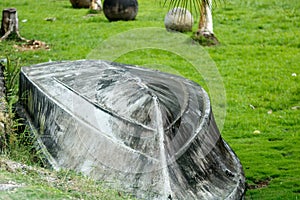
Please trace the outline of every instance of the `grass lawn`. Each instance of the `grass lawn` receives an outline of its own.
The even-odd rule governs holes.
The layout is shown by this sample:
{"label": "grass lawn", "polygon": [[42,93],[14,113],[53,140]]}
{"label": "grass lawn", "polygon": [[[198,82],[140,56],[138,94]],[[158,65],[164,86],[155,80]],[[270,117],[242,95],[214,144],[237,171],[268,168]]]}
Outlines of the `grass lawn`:
{"label": "grass lawn", "polygon": [[[300,199],[300,11],[300,0],[283,1],[277,0],[251,0],[247,1],[229,0],[220,2],[214,8],[214,31],[221,44],[216,47],[203,47],[217,68],[226,92],[226,116],[221,135],[228,142],[240,159],[244,168],[248,186],[246,199]],[[27,39],[41,40],[49,45],[50,50],[26,51],[20,51],[13,47],[17,43],[13,41],[6,41],[0,42],[0,59],[8,56],[13,64],[20,62],[19,66],[25,66],[43,62],[65,60],[75,60],[87,58],[91,51],[98,48],[104,41],[118,34],[138,28],[164,27],[163,20],[168,8],[161,5],[159,1],[153,0],[139,0],[139,12],[135,21],[108,22],[103,13],[92,15],[85,9],[73,9],[68,0],[1,0],[0,9],[14,7],[18,10],[20,34]],[[119,57],[116,61],[131,64],[145,65],[152,63],[174,69],[185,77],[198,82],[206,87],[205,77],[200,77],[192,69],[186,61],[179,56],[160,49],[143,49],[128,53]],[[0,182],[7,177],[1,171]],[[60,187],[51,186],[51,189],[57,191]],[[47,21],[46,18],[55,18],[55,21]],[[192,31],[196,31],[196,22]],[[185,35],[191,36],[192,32]],[[198,19],[195,13],[194,18]]]}

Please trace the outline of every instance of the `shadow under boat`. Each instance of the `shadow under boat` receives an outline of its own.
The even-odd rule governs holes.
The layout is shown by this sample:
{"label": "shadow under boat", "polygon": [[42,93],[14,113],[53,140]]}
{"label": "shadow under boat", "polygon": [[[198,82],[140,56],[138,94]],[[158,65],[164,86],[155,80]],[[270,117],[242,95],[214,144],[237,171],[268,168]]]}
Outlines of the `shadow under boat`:
{"label": "shadow under boat", "polygon": [[56,169],[63,168],[73,169],[99,180],[114,188],[127,192],[141,199],[242,199],[245,191],[245,179],[240,161],[230,147],[221,137],[214,119],[207,93],[198,84],[178,76],[147,69],[105,61],[95,60],[79,60],[81,61],[57,62],[45,63],[22,68],[20,78],[20,97],[22,106],[32,131],[37,137],[40,145],[50,164]]}

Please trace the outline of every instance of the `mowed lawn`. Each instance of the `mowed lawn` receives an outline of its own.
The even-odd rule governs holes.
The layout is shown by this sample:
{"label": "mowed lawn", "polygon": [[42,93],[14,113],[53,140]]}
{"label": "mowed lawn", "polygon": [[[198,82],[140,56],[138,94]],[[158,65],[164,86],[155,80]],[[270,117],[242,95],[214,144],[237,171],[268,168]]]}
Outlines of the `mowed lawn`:
{"label": "mowed lawn", "polygon": [[[300,193],[300,0],[283,1],[277,0],[250,0],[246,1],[228,0],[215,3],[213,13],[215,33],[221,44],[213,47],[204,47],[217,67],[222,78],[226,92],[226,116],[222,136],[231,146],[242,162],[244,169],[248,187],[245,199],[300,199]],[[117,34],[137,28],[157,27],[164,28],[163,19],[169,7],[162,7],[162,2],[154,0],[139,0],[139,12],[135,21],[123,21],[110,23],[105,17],[103,13],[93,15],[86,9],[73,9],[68,0],[16,0],[12,1],[1,0],[0,9],[11,7],[17,8],[19,17],[19,27],[21,35],[26,38],[40,40],[48,44],[51,50],[21,51],[14,48],[15,41],[4,41],[0,43],[0,59],[8,57],[14,63],[20,62],[20,66],[24,66],[51,61],[85,59],[93,49],[97,48],[105,40]],[[197,76],[193,73],[188,71],[183,60],[169,53],[151,49],[133,52],[129,55],[120,57],[117,61],[131,64],[152,63],[172,65],[187,78],[197,81]],[[194,12],[195,23],[192,31],[196,31],[198,15]],[[191,36],[192,32],[185,35]]]}

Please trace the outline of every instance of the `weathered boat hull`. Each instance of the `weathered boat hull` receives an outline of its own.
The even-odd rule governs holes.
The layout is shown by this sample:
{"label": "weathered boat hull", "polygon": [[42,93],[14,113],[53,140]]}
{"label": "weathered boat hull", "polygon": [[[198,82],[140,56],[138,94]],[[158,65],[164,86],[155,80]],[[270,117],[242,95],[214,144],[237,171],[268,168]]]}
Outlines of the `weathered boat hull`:
{"label": "weathered boat hull", "polygon": [[245,181],[241,164],[237,157],[220,135],[214,120],[207,93],[198,85],[188,80],[177,76],[141,68],[103,61],[83,61],[46,63],[21,69],[20,84],[21,101],[33,131],[37,136],[50,163],[56,168],[69,168],[79,171],[96,179],[102,180],[113,187],[130,193],[139,198],[146,199],[239,199],[243,197],[245,186]]}

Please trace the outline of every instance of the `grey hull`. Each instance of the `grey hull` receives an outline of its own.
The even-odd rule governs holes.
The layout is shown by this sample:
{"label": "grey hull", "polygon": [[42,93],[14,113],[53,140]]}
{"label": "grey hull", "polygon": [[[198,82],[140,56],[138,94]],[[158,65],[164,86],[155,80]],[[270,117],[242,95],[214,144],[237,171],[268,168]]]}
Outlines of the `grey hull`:
{"label": "grey hull", "polygon": [[28,120],[42,147],[49,161],[54,168],[67,168],[76,170],[97,179],[102,180],[108,185],[143,199],[242,199],[245,189],[245,180],[241,164],[237,157],[228,145],[221,137],[213,116],[208,95],[199,85],[181,77],[152,70],[105,61],[87,60],[75,61],[46,63],[22,68],[20,78],[20,98]]}

